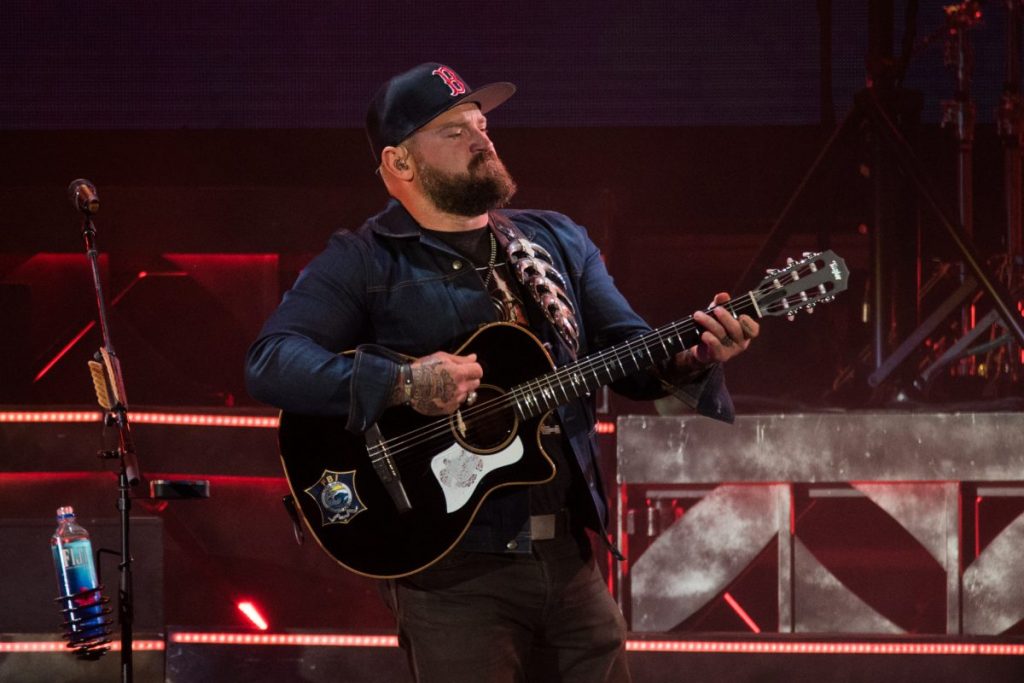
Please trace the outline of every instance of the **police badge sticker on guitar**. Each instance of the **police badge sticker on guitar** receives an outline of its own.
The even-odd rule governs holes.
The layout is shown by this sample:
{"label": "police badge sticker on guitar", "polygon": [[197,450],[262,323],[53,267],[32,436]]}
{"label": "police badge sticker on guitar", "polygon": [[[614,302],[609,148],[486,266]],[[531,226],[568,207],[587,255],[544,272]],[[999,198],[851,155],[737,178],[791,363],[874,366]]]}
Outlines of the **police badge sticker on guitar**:
{"label": "police badge sticker on guitar", "polygon": [[[486,497],[500,488],[548,482],[555,474],[554,465],[541,446],[541,428],[550,412],[626,376],[645,370],[698,342],[703,329],[689,317],[556,368],[540,339],[524,328],[504,322],[482,326],[453,353],[464,355],[476,353],[484,372],[477,400],[448,417],[424,416],[403,405],[388,409],[364,435],[347,432],[345,416],[313,416],[282,412],[278,441],[286,478],[306,524],[323,549],[348,570],[371,577],[394,578],[414,573],[438,561],[460,541]],[[830,250],[789,261],[785,268],[770,271],[755,289],[722,305],[734,315],[793,317],[835,297],[847,287],[848,271],[843,260]]]}
{"label": "police badge sticker on guitar", "polygon": [[356,515],[366,509],[359,497],[355,484],[356,470],[343,472],[324,470],[319,480],[311,486],[305,489],[305,493],[309,495],[320,509],[322,525],[335,524],[346,524]]}

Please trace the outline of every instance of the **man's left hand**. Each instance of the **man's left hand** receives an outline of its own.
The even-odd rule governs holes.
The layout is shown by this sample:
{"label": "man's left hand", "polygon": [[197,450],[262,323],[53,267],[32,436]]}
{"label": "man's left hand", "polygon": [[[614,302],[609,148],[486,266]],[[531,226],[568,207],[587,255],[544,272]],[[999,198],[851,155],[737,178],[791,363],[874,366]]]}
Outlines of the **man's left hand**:
{"label": "man's left hand", "polygon": [[710,314],[703,311],[694,312],[693,320],[706,330],[701,335],[700,343],[688,350],[695,361],[703,365],[725,362],[746,350],[759,333],[759,324],[745,313],[736,318],[723,304],[730,300],[730,295],[724,292],[717,293],[712,302],[713,309]]}

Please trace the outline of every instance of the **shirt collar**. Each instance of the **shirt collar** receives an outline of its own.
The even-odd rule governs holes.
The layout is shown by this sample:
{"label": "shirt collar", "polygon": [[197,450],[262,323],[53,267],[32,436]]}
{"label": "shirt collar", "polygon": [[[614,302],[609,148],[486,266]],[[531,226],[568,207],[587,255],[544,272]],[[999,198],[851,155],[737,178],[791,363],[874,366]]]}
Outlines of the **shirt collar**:
{"label": "shirt collar", "polygon": [[384,210],[372,218],[370,222],[370,229],[375,233],[386,237],[411,238],[420,236],[420,226],[400,202],[391,198]]}
{"label": "shirt collar", "polygon": [[[400,238],[417,238],[421,236],[420,226],[400,202],[391,198],[384,210],[371,219],[370,228],[376,234],[387,237]],[[527,238],[532,239],[536,231],[531,224],[515,223]],[[501,214],[511,219],[515,212],[510,212],[502,210]]]}

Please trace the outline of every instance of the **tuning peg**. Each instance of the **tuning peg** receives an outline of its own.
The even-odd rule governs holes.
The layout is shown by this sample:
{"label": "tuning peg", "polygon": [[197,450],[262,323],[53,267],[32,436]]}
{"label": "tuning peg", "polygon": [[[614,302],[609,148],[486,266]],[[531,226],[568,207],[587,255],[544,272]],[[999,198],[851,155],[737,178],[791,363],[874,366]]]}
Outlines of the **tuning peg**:
{"label": "tuning peg", "polygon": [[818,252],[810,252],[804,251],[806,252],[802,252],[802,255],[805,260],[808,260],[814,258],[818,255]]}
{"label": "tuning peg", "polygon": [[795,313],[796,312],[792,312],[786,315],[786,319],[790,322],[794,321],[796,316]]}
{"label": "tuning peg", "polygon": [[774,268],[770,268],[766,269],[766,274],[774,276],[775,275],[779,272],[779,270]]}

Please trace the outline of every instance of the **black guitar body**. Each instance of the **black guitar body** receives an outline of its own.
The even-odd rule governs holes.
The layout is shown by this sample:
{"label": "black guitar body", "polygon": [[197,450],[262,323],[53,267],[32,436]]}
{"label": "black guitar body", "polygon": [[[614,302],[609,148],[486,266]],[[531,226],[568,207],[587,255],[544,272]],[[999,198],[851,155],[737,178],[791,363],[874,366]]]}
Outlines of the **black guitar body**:
{"label": "black guitar body", "polygon": [[[531,333],[513,325],[498,323],[480,328],[456,353],[463,355],[476,352],[484,372],[475,407],[444,418],[423,416],[407,407],[389,408],[377,423],[383,438],[394,445],[372,457],[390,456],[411,506],[402,512],[372,463],[365,438],[345,430],[345,418],[282,413],[279,434],[281,456],[288,482],[305,522],[324,550],[343,566],[359,574],[382,578],[403,576],[423,569],[444,556],[459,541],[488,493],[502,486],[544,482],[554,476],[554,465],[540,447],[538,436],[542,415],[520,422],[513,407],[486,411],[487,404],[504,396],[507,388],[552,371],[553,364],[542,345]],[[454,446],[477,454],[480,458],[454,457],[448,467],[434,457]],[[487,471],[488,459],[507,458],[517,439],[524,450],[516,460]],[[440,481],[450,483],[468,499],[449,503]]]}

